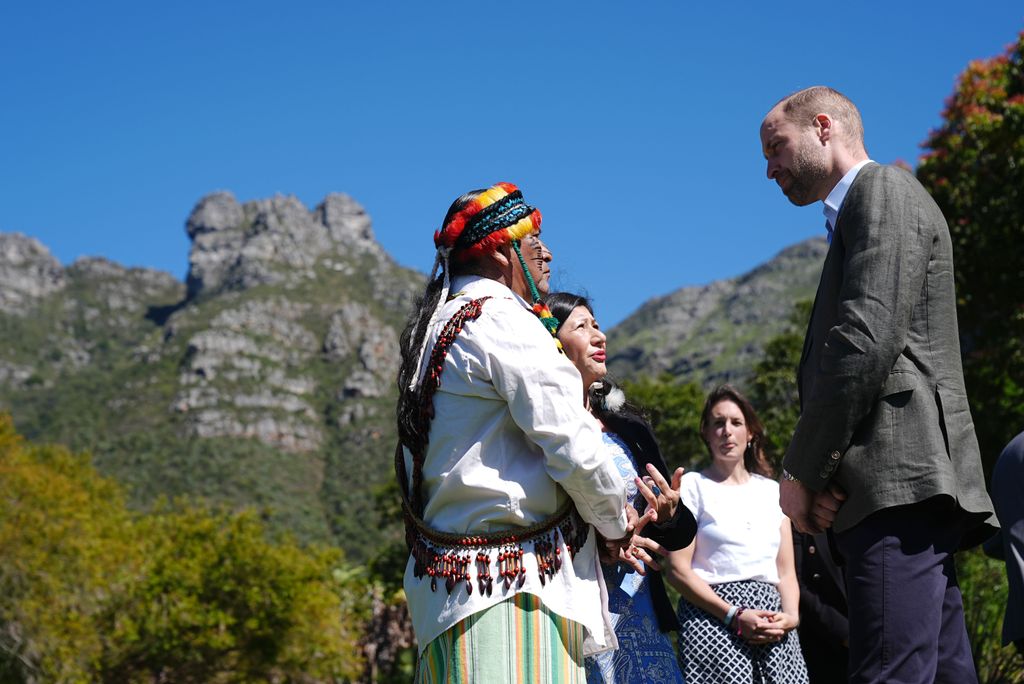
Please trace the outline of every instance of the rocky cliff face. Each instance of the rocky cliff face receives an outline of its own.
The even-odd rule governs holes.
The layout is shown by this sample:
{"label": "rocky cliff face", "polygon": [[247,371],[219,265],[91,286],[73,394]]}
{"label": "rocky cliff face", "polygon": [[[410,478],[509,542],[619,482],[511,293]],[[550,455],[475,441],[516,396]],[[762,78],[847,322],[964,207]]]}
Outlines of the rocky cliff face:
{"label": "rocky cliff face", "polygon": [[31,311],[42,298],[62,290],[66,285],[63,270],[59,263],[42,244],[36,240],[17,233],[0,234],[0,311],[17,315],[23,315]]}
{"label": "rocky cliff face", "polygon": [[92,366],[98,367],[111,362],[113,356],[129,351],[154,326],[147,318],[151,310],[181,299],[185,288],[168,274],[146,269],[130,269],[101,258],[82,258],[65,268],[36,240],[17,234],[0,234],[0,398],[9,392],[34,387],[55,390],[61,376]]}
{"label": "rocky cliff face", "polygon": [[[11,411],[25,433],[93,450],[98,464],[132,484],[140,505],[155,494],[201,493],[226,502],[271,505],[275,514],[306,537],[347,536],[356,525],[367,535],[378,525],[358,513],[371,507],[371,488],[391,475],[394,379],[398,362],[398,333],[413,299],[422,290],[422,276],[396,265],[376,242],[367,212],[347,194],[332,194],[311,211],[291,196],[242,203],[221,191],[200,199],[185,225],[192,242],[187,283],[148,269],[129,269],[101,258],[82,259],[64,269],[39,242],[19,235],[0,235],[0,409]],[[325,471],[357,477],[357,491],[332,493]]]}
{"label": "rocky cliff face", "polygon": [[192,241],[187,282],[190,299],[266,284],[292,286],[303,280],[316,279],[318,263],[339,271],[351,270],[353,259],[367,258],[378,261],[387,258],[374,237],[370,220],[362,206],[346,194],[331,194],[311,212],[294,197],[282,196],[241,204],[230,193],[218,192],[202,198],[187,221],[187,231]]}
{"label": "rocky cliff face", "polygon": [[[368,414],[360,399],[390,396],[398,366],[397,319],[382,320],[374,309],[405,309],[420,288],[419,279],[395,265],[375,240],[367,212],[347,194],[331,194],[311,212],[292,196],[239,204],[231,194],[220,192],[202,198],[186,222],[191,241],[187,305],[173,315],[167,328],[172,337],[187,335],[173,408],[183,417],[187,435],[200,438],[221,437],[252,439],[287,451],[313,452],[326,443],[325,409],[313,399],[319,391],[332,392],[336,401],[345,405],[336,418],[346,425]],[[320,387],[316,378],[323,364],[341,364],[350,370],[339,388]],[[364,302],[351,298],[351,287],[330,287],[360,277],[376,301]],[[215,300],[224,307],[207,319],[203,316]],[[323,292],[310,297],[311,289]]]}

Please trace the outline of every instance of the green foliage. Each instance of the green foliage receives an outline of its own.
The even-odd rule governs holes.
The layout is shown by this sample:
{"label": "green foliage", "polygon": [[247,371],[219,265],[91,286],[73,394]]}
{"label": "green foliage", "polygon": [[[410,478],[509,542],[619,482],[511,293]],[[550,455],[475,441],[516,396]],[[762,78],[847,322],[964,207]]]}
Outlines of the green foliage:
{"label": "green foliage", "polygon": [[766,343],[762,359],[756,364],[751,385],[751,398],[765,427],[766,433],[766,454],[773,467],[778,471],[799,417],[799,398],[796,379],[796,375],[802,351],[804,334],[811,310],[812,300],[801,300],[796,304],[785,329]]}
{"label": "green foliage", "polygon": [[[352,562],[374,557],[380,529],[397,534],[398,521],[383,519],[373,504],[373,488],[391,478],[390,452],[394,442],[394,394],[388,386],[381,397],[344,397],[339,390],[362,364],[357,352],[341,360],[317,352],[254,359],[260,370],[230,380],[221,375],[214,387],[225,417],[248,427],[275,409],[250,409],[233,402],[236,397],[263,393],[274,374],[307,379],[313,389],[301,397],[311,410],[297,419],[324,437],[321,448],[299,453],[270,446],[254,438],[196,437],[189,424],[196,414],[181,409],[182,373],[187,369],[192,337],[215,327],[218,316],[254,303],[285,301],[294,305],[296,319],[316,340],[325,338],[332,313],[350,302],[366,308],[382,325],[396,330],[403,324],[413,290],[418,290],[424,276],[390,263],[354,256],[317,264],[315,277],[284,286],[268,284],[211,294],[185,302],[183,284],[126,270],[73,266],[66,269],[66,288],[38,301],[24,314],[0,313],[0,357],[16,371],[0,387],[0,412],[9,410],[28,439],[58,442],[74,450],[90,452],[99,471],[123,483],[130,508],[146,511],[159,496],[195,496],[237,510],[250,506],[261,509],[271,530],[292,532],[302,542],[336,543]],[[257,344],[273,350],[282,344],[276,338],[248,329],[240,331]],[[290,422],[295,415],[270,415]]]}
{"label": "green foliage", "polygon": [[[324,461],[322,495],[332,535],[351,560],[362,562],[372,559],[386,549],[389,542],[402,538],[400,516],[380,502],[379,489],[395,482],[393,460],[397,434],[395,415],[396,397],[389,396],[379,399],[363,399],[363,405],[372,407],[374,415],[365,419],[361,423],[340,428],[323,451]],[[397,506],[397,487],[394,488],[392,503]]]}
{"label": "green foliage", "polygon": [[1021,684],[1024,680],[1024,671],[1021,666],[1021,658],[1013,646],[1001,647],[1002,623],[1008,592],[1004,563],[988,558],[977,548],[957,555],[957,572],[963,597],[966,624],[975,663],[981,684]]}
{"label": "green foliage", "polygon": [[373,592],[361,572],[347,568],[339,550],[315,546],[303,548],[286,539],[269,539],[264,522],[252,511],[234,514],[178,503],[144,515],[128,512],[120,486],[96,473],[87,456],[73,454],[63,447],[26,445],[14,431],[9,417],[0,416],[0,619],[0,682],[266,682],[332,682],[360,677],[364,670],[360,640],[370,616]]}
{"label": "green foliage", "polygon": [[389,480],[373,489],[374,506],[381,518],[389,523],[375,532],[377,537],[373,546],[374,552],[368,563],[368,574],[374,578],[378,594],[374,618],[370,623],[366,641],[374,646],[375,652],[372,667],[376,668],[373,680],[386,684],[397,684],[412,681],[417,651],[412,635],[411,620],[408,613],[403,586],[405,570],[409,557],[402,524],[401,496],[396,478],[392,476]]}
{"label": "green foliage", "polygon": [[1021,239],[1021,228],[1024,224],[1024,31],[1002,56],[973,62],[963,71],[942,115],[942,124],[930,134],[916,175],[934,197],[949,223],[955,255],[959,324],[965,352],[965,373],[978,435],[987,464],[991,466],[1003,446],[1024,424],[1024,302],[1019,295],[1024,278],[1024,243]]}
{"label": "green foliage", "polygon": [[684,383],[675,382],[671,375],[666,374],[656,379],[646,378],[636,382],[624,383],[624,389],[630,402],[640,407],[646,412],[657,437],[663,454],[670,471],[681,465],[688,470],[700,469],[708,462],[707,450],[699,434],[699,422],[705,396],[704,392],[698,384],[690,382]]}
{"label": "green foliage", "polygon": [[377,538],[374,548],[376,553],[368,560],[370,574],[377,580],[393,595],[402,592],[405,569],[409,554],[405,539],[402,521],[401,496],[396,477],[392,477],[374,489],[374,507],[379,513],[381,518],[389,523],[382,529],[376,530]]}
{"label": "green foliage", "polygon": [[111,592],[121,591],[140,557],[129,533],[131,522],[123,507],[120,490],[113,482],[96,476],[86,457],[73,454],[61,447],[36,447],[24,444],[7,417],[0,415],[0,614],[0,682],[48,681],[55,682],[87,682],[101,661],[103,646],[95,623]]}
{"label": "green foliage", "polygon": [[782,331],[792,302],[812,297],[819,279],[827,242],[817,237],[791,246],[742,276],[709,284],[703,287],[688,287],[648,301],[609,332],[610,369],[617,377],[636,378],[670,372],[677,381],[695,381],[707,390],[723,382],[745,387],[767,339]]}
{"label": "green foliage", "polygon": [[139,521],[138,534],[143,543],[145,560],[136,582],[106,606],[100,624],[110,644],[104,664],[104,678],[109,681],[149,681],[154,674],[173,682],[333,681],[334,677],[356,677],[363,667],[357,647],[358,625],[366,620],[368,607],[355,600],[366,590],[341,568],[340,552],[320,547],[305,551],[289,543],[268,543],[263,525],[253,513],[215,515],[199,507],[148,515]]}

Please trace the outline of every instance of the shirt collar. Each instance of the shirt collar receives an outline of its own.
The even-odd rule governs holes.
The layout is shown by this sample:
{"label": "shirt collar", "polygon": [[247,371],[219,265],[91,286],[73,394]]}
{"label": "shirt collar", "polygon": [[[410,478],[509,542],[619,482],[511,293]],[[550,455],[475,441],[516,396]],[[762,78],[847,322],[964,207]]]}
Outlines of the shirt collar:
{"label": "shirt collar", "polygon": [[826,218],[826,228],[828,232],[828,240],[831,240],[838,216],[850,187],[862,167],[873,160],[867,159],[854,165],[841,179],[824,200],[823,212]]}
{"label": "shirt collar", "polygon": [[519,302],[523,307],[532,310],[531,305],[505,285],[493,279],[476,275],[462,275],[453,277],[449,297],[460,292],[464,292],[474,300],[484,296],[488,296],[512,299]]}

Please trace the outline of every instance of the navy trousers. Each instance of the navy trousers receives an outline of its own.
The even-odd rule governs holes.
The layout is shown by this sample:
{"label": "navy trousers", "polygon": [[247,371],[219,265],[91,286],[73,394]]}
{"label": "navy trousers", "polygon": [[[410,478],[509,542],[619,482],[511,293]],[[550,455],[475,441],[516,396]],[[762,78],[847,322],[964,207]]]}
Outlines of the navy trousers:
{"label": "navy trousers", "polygon": [[835,544],[844,564],[849,612],[850,643],[849,682],[859,684],[932,684],[936,682],[974,684],[978,682],[966,631],[961,594],[956,579],[953,555],[964,531],[964,523],[951,499],[939,497],[920,503],[886,509],[869,516],[849,530],[834,535]]}

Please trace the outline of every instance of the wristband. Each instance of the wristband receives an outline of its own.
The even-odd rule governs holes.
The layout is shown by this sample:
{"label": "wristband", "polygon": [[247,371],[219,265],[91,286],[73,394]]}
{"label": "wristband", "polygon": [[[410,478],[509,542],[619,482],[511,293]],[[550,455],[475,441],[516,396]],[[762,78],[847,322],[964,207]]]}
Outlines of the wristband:
{"label": "wristband", "polygon": [[733,605],[729,609],[724,619],[724,624],[726,628],[729,628],[731,623],[739,610],[738,606]]}

